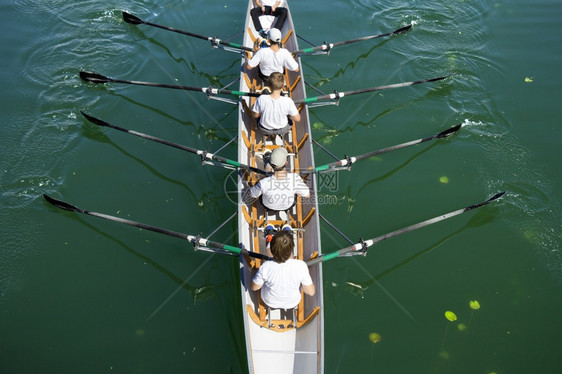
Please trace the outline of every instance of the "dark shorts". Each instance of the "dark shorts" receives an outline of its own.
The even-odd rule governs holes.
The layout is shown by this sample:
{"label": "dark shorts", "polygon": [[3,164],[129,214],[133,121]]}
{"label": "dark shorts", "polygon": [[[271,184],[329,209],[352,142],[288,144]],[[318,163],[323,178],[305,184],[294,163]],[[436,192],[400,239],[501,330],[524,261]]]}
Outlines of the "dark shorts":
{"label": "dark shorts", "polygon": [[280,129],[273,130],[267,129],[262,126],[260,121],[258,119],[258,126],[262,132],[266,135],[283,135],[290,131],[293,124],[293,121],[289,119],[288,124],[284,127]]}

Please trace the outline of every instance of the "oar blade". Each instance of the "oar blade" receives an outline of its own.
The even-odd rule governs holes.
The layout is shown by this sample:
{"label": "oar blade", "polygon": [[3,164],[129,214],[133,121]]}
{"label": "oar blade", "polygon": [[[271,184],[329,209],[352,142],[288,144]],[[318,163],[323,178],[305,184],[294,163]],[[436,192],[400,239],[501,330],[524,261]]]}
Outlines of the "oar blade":
{"label": "oar blade", "polygon": [[486,203],[489,203],[502,197],[506,192],[507,191],[503,191],[501,192],[500,192],[495,195],[486,201]]}
{"label": "oar blade", "polygon": [[433,82],[441,80],[443,80],[453,75],[451,74],[448,75],[434,78],[432,78],[425,80],[417,82],[415,83],[426,83]]}
{"label": "oar blade", "polygon": [[100,126],[111,127],[110,124],[102,120],[87,114],[85,112],[81,111],[80,112],[88,121],[92,123]]}
{"label": "oar blade", "polygon": [[123,10],[122,14],[124,21],[131,24],[136,25],[143,24],[146,22],[136,16],[133,15],[124,11]]}
{"label": "oar blade", "polygon": [[462,123],[461,123],[446,130],[436,135],[436,138],[444,138],[449,136],[456,132],[462,127]]}
{"label": "oar blade", "polygon": [[98,84],[101,83],[106,83],[111,82],[111,79],[107,77],[97,73],[84,71],[80,71],[79,75],[82,80],[89,82]]}
{"label": "oar blade", "polygon": [[481,203],[475,204],[464,209],[467,211],[486,205],[502,197],[506,192],[507,191],[503,191],[496,194],[487,200]]}
{"label": "oar blade", "polygon": [[410,24],[406,26],[398,29],[392,32],[391,35],[397,35],[405,32],[412,28],[412,24]]}
{"label": "oar blade", "polygon": [[81,212],[82,210],[77,207],[56,199],[47,195],[48,194],[43,194],[44,199],[52,205],[58,208],[69,211],[77,212]]}

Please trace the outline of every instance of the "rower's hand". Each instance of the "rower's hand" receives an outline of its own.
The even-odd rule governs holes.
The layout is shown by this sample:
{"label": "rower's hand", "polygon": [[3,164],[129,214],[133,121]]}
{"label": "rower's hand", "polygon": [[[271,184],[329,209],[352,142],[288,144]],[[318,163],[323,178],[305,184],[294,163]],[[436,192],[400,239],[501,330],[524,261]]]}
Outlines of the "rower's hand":
{"label": "rower's hand", "polygon": [[263,14],[265,14],[265,6],[263,6],[261,7],[262,13]]}

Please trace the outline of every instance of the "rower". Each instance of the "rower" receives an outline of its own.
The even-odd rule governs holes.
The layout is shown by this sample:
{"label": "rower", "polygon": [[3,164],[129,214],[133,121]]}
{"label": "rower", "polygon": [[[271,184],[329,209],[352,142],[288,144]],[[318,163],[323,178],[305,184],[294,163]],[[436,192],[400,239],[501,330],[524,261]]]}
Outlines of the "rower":
{"label": "rower", "polygon": [[258,49],[250,60],[247,61],[246,66],[249,70],[253,69],[259,65],[259,76],[266,85],[270,75],[274,72],[284,73],[284,69],[286,68],[291,71],[298,72],[299,70],[299,65],[291,53],[281,45],[282,37],[281,31],[276,28],[271,28],[268,34],[269,42],[270,46],[268,47]]}
{"label": "rower", "polygon": [[266,177],[262,179],[250,189],[250,193],[253,198],[261,197],[261,202],[267,210],[278,211],[286,211],[292,208],[296,202],[296,193],[307,199],[310,195],[310,190],[298,173],[287,172],[286,167],[288,160],[288,153],[285,148],[280,147],[271,152],[269,159],[269,164],[273,167],[274,174]]}
{"label": "rower", "polygon": [[249,115],[255,118],[259,118],[258,122],[258,126],[265,135],[283,135],[289,132],[293,123],[292,121],[299,122],[301,118],[299,111],[291,98],[281,95],[284,83],[284,78],[281,73],[273,72],[270,78],[270,86],[272,91],[270,95],[260,95],[257,99]]}
{"label": "rower", "polygon": [[287,15],[287,8],[280,6],[282,2],[281,0],[255,0],[255,7],[251,9],[250,13],[256,30],[261,36],[265,38],[266,31],[261,22],[259,17],[266,16],[270,16],[277,17],[271,25],[272,28],[276,28],[281,30],[285,22]]}
{"label": "rower", "polygon": [[309,272],[308,267],[305,262],[294,258],[293,252],[295,244],[292,233],[288,230],[282,230],[275,233],[272,239],[269,251],[274,261],[267,261],[262,264],[252,279],[251,290],[256,291],[261,290],[261,298],[268,307],[268,321],[269,327],[274,327],[271,322],[271,311],[275,309],[293,310],[293,326],[286,327],[296,327],[296,319],[295,309],[299,304],[301,300],[301,286],[304,293],[311,296],[315,295],[315,287]]}

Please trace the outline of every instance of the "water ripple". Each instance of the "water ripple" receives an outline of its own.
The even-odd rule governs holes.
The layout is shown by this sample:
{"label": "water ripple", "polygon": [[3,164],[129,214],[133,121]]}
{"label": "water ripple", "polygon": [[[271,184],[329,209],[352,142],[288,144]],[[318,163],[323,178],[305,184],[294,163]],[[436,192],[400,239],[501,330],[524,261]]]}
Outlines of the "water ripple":
{"label": "water ripple", "polygon": [[560,208],[562,204],[557,198],[555,185],[533,159],[534,155],[516,138],[508,128],[489,123],[465,121],[466,131],[479,139],[478,143],[494,166],[492,170],[500,170],[494,174],[490,174],[492,167],[480,168],[481,179],[489,181],[487,188],[490,194],[503,190],[508,191],[503,200],[505,219],[510,220],[522,238],[532,243],[543,263],[557,279],[562,280],[562,254],[560,248],[562,242]]}

